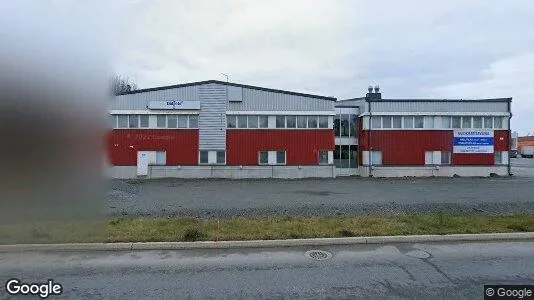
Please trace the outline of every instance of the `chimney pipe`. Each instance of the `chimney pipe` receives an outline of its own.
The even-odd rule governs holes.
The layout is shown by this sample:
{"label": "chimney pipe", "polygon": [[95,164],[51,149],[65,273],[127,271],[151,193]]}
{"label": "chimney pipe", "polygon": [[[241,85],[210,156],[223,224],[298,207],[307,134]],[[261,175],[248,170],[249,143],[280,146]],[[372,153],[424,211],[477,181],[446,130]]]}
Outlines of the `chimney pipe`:
{"label": "chimney pipe", "polygon": [[379,85],[375,85],[374,90],[375,93],[379,93],[380,89]]}

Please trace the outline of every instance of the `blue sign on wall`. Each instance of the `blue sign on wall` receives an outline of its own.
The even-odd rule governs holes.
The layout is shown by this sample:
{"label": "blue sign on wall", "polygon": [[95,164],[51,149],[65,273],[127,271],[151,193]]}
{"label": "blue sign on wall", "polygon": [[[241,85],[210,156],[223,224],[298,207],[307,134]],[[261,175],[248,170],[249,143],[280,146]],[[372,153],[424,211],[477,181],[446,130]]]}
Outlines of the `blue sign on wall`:
{"label": "blue sign on wall", "polygon": [[494,153],[494,132],[491,130],[455,130],[453,140],[453,153]]}

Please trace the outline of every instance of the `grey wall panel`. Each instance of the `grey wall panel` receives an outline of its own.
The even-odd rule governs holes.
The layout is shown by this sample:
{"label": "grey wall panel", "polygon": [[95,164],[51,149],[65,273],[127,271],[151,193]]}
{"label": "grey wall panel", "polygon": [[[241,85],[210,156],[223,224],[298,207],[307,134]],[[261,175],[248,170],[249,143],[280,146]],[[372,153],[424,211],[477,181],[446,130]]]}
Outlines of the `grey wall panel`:
{"label": "grey wall panel", "polygon": [[163,90],[153,91],[134,94],[121,95],[116,97],[110,102],[110,110],[130,110],[145,109],[149,102],[150,101],[159,101],[182,100],[188,101],[193,100],[199,100],[199,86],[190,86],[186,87]]}
{"label": "grey wall panel", "polygon": [[230,102],[228,106],[228,111],[326,111],[334,111],[335,102],[333,101],[322,99],[278,93],[253,89],[243,88],[243,102]]}
{"label": "grey wall panel", "polygon": [[355,100],[357,99],[354,100],[347,100],[337,101],[335,105],[338,106],[363,106],[366,100],[362,99]]}
{"label": "grey wall panel", "polygon": [[201,108],[199,116],[199,148],[203,150],[226,150],[226,88],[224,85],[214,84],[206,84],[198,87],[199,89],[199,97],[201,104]]}
{"label": "grey wall panel", "polygon": [[441,102],[437,101],[421,102],[391,102],[386,101],[382,102],[372,102],[371,106],[372,112],[507,112],[507,103],[505,102],[461,102],[462,101],[454,102]]}

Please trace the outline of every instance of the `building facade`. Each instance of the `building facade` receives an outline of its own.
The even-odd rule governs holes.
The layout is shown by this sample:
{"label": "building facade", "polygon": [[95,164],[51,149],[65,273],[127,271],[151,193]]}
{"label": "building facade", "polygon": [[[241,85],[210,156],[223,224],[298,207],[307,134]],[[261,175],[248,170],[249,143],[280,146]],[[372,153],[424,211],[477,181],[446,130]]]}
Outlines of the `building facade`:
{"label": "building facade", "polygon": [[416,176],[482,176],[511,174],[509,161],[511,98],[470,100],[452,99],[382,99],[378,87],[370,89],[364,97],[337,101],[335,98],[211,80],[135,91],[115,97],[110,106],[110,119],[112,130],[108,137],[108,150],[111,176],[117,178],[160,177],[206,178],[281,178],[328,177],[355,175],[379,177]]}

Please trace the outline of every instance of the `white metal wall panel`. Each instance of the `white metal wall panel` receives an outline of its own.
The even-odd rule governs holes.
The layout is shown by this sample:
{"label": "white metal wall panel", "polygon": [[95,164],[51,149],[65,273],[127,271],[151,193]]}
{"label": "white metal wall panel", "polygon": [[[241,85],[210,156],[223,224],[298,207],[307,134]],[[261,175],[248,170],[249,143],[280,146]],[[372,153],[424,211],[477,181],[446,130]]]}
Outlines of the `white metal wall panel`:
{"label": "white metal wall panel", "polygon": [[186,87],[144,92],[117,96],[110,102],[110,110],[123,110],[146,109],[150,101],[168,101],[172,100],[199,101],[199,93],[198,91],[200,86],[188,86]]}
{"label": "white metal wall panel", "polygon": [[226,150],[226,144],[226,88],[224,85],[214,84],[206,84],[198,87],[199,89],[199,98],[201,102],[201,108],[199,116],[199,148],[202,150]]}
{"label": "white metal wall panel", "polygon": [[371,111],[390,112],[507,112],[508,110],[507,102],[464,102],[459,101],[457,102],[444,102],[436,101],[420,102],[404,101],[394,102],[385,101],[383,102],[374,102],[370,103],[371,107]]}
{"label": "white metal wall panel", "polygon": [[243,102],[230,102],[228,106],[228,110],[233,111],[325,111],[334,111],[335,101],[330,100],[279,93],[247,88],[243,88]]}

